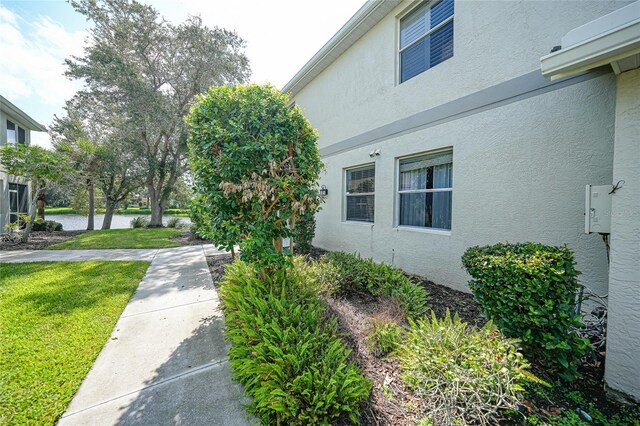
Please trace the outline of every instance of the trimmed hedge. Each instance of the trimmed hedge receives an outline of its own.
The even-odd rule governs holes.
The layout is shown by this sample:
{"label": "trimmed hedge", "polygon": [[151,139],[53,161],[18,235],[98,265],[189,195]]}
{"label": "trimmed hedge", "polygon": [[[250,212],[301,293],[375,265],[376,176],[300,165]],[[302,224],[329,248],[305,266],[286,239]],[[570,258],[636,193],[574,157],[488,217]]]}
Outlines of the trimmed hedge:
{"label": "trimmed hedge", "polygon": [[55,232],[63,230],[63,226],[61,223],[51,220],[36,220],[33,224],[32,231],[37,232],[41,231],[48,232]]}
{"label": "trimmed hedge", "polygon": [[520,339],[525,353],[531,359],[536,359],[549,368],[556,370],[563,379],[570,380],[580,375],[577,370],[582,358],[591,347],[587,339],[582,338],[575,332],[575,328],[581,327],[580,317],[574,314],[576,292],[579,286],[572,251],[566,247],[547,246],[537,243],[528,242],[516,244],[502,243],[491,246],[469,248],[462,257],[462,262],[467,271],[473,278],[468,284],[486,314],[506,336]]}
{"label": "trimmed hedge", "polygon": [[365,292],[375,296],[389,296],[396,297],[407,317],[414,318],[423,315],[428,309],[428,294],[424,288],[412,282],[399,268],[383,263],[377,264],[371,259],[361,259],[358,254],[339,252],[330,252],[323,257],[324,261],[336,267],[340,272],[336,278],[338,291],[347,294],[358,292]]}
{"label": "trimmed hedge", "polygon": [[350,352],[338,337],[336,321],[327,314],[323,302],[317,298],[316,284],[308,282],[307,272],[298,273],[296,269],[280,270],[261,280],[253,265],[238,261],[228,266],[220,291],[225,316],[226,336],[232,345],[228,355],[237,380],[245,386],[246,393],[253,398],[248,410],[260,419],[263,424],[286,425],[328,424],[345,419],[358,423],[361,403],[370,395],[371,383],[361,373],[357,366],[348,362]]}

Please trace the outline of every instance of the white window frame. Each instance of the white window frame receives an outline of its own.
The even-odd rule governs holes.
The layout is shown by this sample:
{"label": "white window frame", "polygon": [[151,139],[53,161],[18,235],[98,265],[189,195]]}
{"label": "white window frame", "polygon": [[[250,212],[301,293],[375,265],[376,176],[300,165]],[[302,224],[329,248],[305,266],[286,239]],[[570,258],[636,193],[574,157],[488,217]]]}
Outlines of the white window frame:
{"label": "white window frame", "polygon": [[[396,27],[397,43],[396,52],[397,50],[396,59],[396,86],[411,80],[402,81],[402,53],[410,47],[454,20],[455,14],[455,8],[453,15],[426,32],[421,36],[407,45],[401,48],[401,40],[402,42],[401,32],[402,28],[401,23],[403,19],[427,3],[429,8],[443,0],[422,0],[413,5],[396,17]],[[421,72],[424,73],[433,67],[431,67]],[[454,38],[454,44],[455,42],[455,36]]]}
{"label": "white window frame", "polygon": [[[7,146],[14,147],[18,145],[18,131],[19,125],[14,121],[7,118],[5,120],[5,137]],[[10,141],[8,136],[9,134],[9,128],[8,124],[11,123],[14,127],[13,131],[14,133],[14,141]]]}
{"label": "white window frame", "polygon": [[[444,153],[451,153],[453,156],[453,147],[446,147],[438,149],[422,152],[395,158],[396,178],[394,184],[395,207],[394,218],[394,228],[401,230],[408,230],[450,236],[453,229],[453,204],[452,207],[451,229],[434,228],[428,227],[405,225],[400,225],[400,212],[401,194],[410,193],[424,193],[447,192],[451,192],[453,197],[454,186],[453,182],[450,188],[445,188],[420,189],[414,190],[399,190],[400,180],[400,162],[403,160],[428,155]],[[454,163],[452,158],[452,164]]]}
{"label": "white window frame", "polygon": [[[351,171],[363,168],[373,167],[374,171],[374,183],[375,181],[375,172],[376,166],[375,162],[348,167],[343,169],[343,213],[342,215],[344,223],[358,224],[365,225],[373,225],[375,221],[375,192],[359,193],[349,194],[348,189],[347,175],[349,171]],[[374,197],[374,216],[372,221],[368,221],[349,219],[347,217],[347,200],[349,196],[367,196],[372,194]]]}

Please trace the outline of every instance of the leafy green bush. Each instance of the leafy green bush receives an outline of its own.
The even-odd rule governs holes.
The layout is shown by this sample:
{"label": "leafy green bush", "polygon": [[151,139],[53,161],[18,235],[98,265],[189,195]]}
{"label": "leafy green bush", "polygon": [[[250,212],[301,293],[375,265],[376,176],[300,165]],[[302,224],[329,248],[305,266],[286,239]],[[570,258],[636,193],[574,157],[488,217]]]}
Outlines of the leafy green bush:
{"label": "leafy green bush", "polygon": [[531,359],[535,359],[554,370],[565,380],[571,380],[579,375],[577,370],[582,358],[590,348],[588,340],[579,336],[574,329],[582,325],[579,316],[574,314],[575,295],[578,288],[577,275],[572,251],[566,247],[553,247],[531,242],[518,244],[501,243],[491,246],[469,248],[462,257],[462,263],[473,278],[468,284],[486,314],[506,336],[521,339],[524,352]]}
{"label": "leafy green bush", "polygon": [[166,226],[169,228],[182,228],[183,226],[183,222],[177,217],[171,217],[167,222]]}
{"label": "leafy green bush", "polygon": [[145,217],[140,216],[133,218],[130,222],[131,228],[141,228],[146,227],[149,223],[149,222]]}
{"label": "leafy green bush", "polygon": [[348,294],[356,292],[365,292],[377,296],[392,296],[396,298],[408,317],[417,317],[424,314],[428,308],[428,295],[425,289],[419,285],[412,282],[400,269],[384,263],[377,264],[371,259],[362,259],[356,254],[341,252],[331,252],[325,255],[326,260],[335,266],[341,271],[336,278],[338,291]]}
{"label": "leafy green bush", "polygon": [[225,315],[226,335],[232,346],[228,354],[237,380],[243,384],[248,395],[253,398],[248,410],[260,419],[263,424],[288,425],[329,424],[345,418],[357,423],[361,404],[369,395],[372,385],[361,373],[356,365],[348,362],[350,352],[339,339],[335,319],[330,318],[312,285],[304,282],[305,274],[294,269],[277,271],[261,280],[254,266],[238,261],[228,266],[220,292]]}
{"label": "leafy green bush", "polygon": [[372,321],[370,332],[366,339],[370,350],[375,356],[384,357],[397,350],[402,340],[402,330],[395,322],[377,318]]}
{"label": "leafy green bush", "polygon": [[430,320],[410,321],[410,327],[405,333],[405,339],[396,352],[402,371],[402,379],[418,396],[431,403],[430,418],[444,424],[490,423],[498,417],[499,410],[516,408],[519,400],[519,394],[523,389],[522,384],[529,374],[524,370],[528,365],[511,340],[503,337],[490,321],[481,329],[470,327],[456,316],[452,318],[447,310],[446,317],[439,321],[433,312]]}
{"label": "leafy green bush", "polygon": [[293,232],[293,240],[298,251],[305,254],[310,252],[312,247],[312,241],[315,235],[315,229],[316,225],[314,212],[308,211],[296,220]]}
{"label": "leafy green bush", "polygon": [[198,223],[197,232],[220,247],[229,250],[235,245],[239,246],[242,259],[267,272],[290,265],[292,260],[274,241],[294,236],[294,230],[287,225],[317,210],[322,200],[318,190],[318,179],[323,166],[316,143],[318,136],[298,106],[291,106],[290,96],[273,87],[252,84],[229,87],[224,85],[212,87],[205,93],[197,97],[186,119],[189,129],[188,143],[196,196],[190,201],[192,218]]}
{"label": "leafy green bush", "polygon": [[37,231],[52,232],[63,231],[63,225],[58,222],[50,220],[37,220],[33,223],[32,231]]}

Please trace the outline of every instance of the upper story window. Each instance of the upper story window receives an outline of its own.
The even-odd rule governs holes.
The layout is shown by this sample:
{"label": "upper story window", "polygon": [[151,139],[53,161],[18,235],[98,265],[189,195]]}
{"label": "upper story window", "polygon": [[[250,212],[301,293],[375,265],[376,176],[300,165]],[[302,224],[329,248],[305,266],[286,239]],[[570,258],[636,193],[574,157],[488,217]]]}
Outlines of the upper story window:
{"label": "upper story window", "polygon": [[21,144],[27,144],[26,135],[26,130],[23,128],[17,125],[13,122],[7,119],[6,123],[6,127],[7,145],[14,146],[17,142]]}
{"label": "upper story window", "polygon": [[15,123],[11,122],[12,121],[7,120],[6,125],[7,131],[6,129],[7,143],[9,145],[15,145],[17,138],[16,131],[16,127]]}
{"label": "upper story window", "polygon": [[399,47],[400,61],[400,83],[404,82],[453,56],[453,38],[454,0],[435,0],[421,5],[400,20],[400,43]]}
{"label": "upper story window", "polygon": [[452,201],[453,155],[452,151],[445,151],[401,159],[399,161],[398,202],[398,225],[405,226],[451,230]]}
{"label": "upper story window", "polygon": [[347,221],[374,222],[375,192],[375,165],[371,164],[365,166],[346,170],[346,176],[345,181],[346,185],[345,192],[345,196],[346,212],[345,217]]}

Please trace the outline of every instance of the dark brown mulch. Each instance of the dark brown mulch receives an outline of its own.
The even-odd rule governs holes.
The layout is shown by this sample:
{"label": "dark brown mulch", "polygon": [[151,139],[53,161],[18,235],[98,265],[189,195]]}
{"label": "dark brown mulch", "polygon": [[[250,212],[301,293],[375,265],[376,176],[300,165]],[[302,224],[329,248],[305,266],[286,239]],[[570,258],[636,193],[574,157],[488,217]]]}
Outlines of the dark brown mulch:
{"label": "dark brown mulch", "polygon": [[78,231],[37,232],[31,232],[28,243],[12,242],[0,240],[0,251],[31,250],[42,250],[46,249],[51,245],[63,242],[71,239],[87,231],[85,230]]}
{"label": "dark brown mulch", "polygon": [[182,246],[200,245],[209,243],[209,241],[202,239],[194,234],[188,229],[182,229],[182,234],[177,237],[170,238],[170,240],[178,243]]}
{"label": "dark brown mulch", "polygon": [[[392,359],[379,358],[372,354],[366,341],[372,322],[375,318],[384,318],[401,324],[403,315],[398,315],[393,306],[388,299],[380,299],[364,294],[356,294],[341,298],[327,297],[326,302],[331,312],[337,317],[340,330],[343,334],[343,339],[353,351],[351,359],[362,368],[364,373],[373,383],[372,393],[363,410],[363,423],[369,425],[401,425],[418,424],[426,409],[421,400],[413,395],[411,391],[404,386],[400,378],[400,369],[397,361]],[[470,294],[454,290],[434,283],[423,277],[411,275],[412,281],[422,285],[429,292],[429,302],[436,316],[442,318],[448,309],[451,315],[458,314],[463,321],[480,326],[487,322],[481,315],[480,307]]]}
{"label": "dark brown mulch", "polygon": [[474,298],[472,294],[460,291],[441,285],[436,284],[424,277],[415,275],[408,275],[414,283],[418,283],[428,291],[430,306],[438,318],[443,318],[448,308],[451,315],[458,314],[461,320],[470,324],[482,327],[487,321],[482,315],[481,307]]}
{"label": "dark brown mulch", "polygon": [[338,325],[342,338],[352,351],[351,360],[361,367],[365,376],[371,380],[373,386],[372,391],[362,410],[362,424],[379,426],[384,425],[401,425],[416,424],[420,421],[419,410],[415,409],[420,406],[420,402],[403,384],[400,380],[400,369],[397,360],[375,357],[366,341],[372,322],[374,318],[384,318],[390,320],[399,319],[393,305],[364,294],[357,294],[348,298],[326,297],[325,301],[330,311],[338,320]]}
{"label": "dark brown mulch", "polygon": [[219,282],[224,275],[225,269],[225,265],[232,263],[233,260],[231,254],[226,254],[222,255],[206,256],[207,263],[216,289],[220,288]]}

